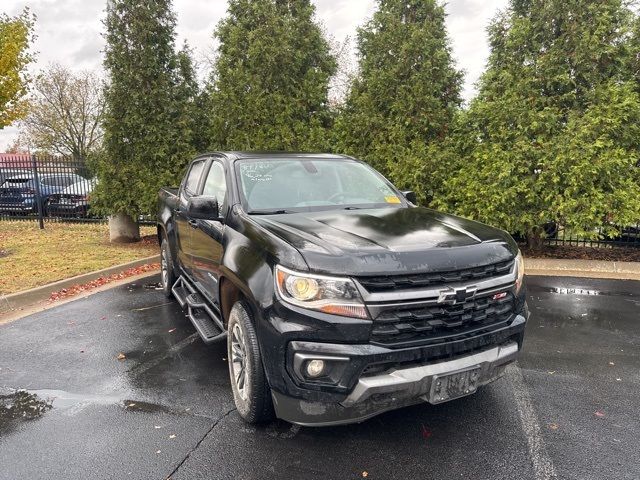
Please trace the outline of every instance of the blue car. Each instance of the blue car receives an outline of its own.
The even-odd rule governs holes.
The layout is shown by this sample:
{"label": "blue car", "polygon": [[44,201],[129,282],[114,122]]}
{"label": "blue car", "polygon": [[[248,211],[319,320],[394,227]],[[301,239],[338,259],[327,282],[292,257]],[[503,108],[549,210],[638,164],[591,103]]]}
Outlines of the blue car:
{"label": "blue car", "polygon": [[43,213],[45,212],[48,199],[52,195],[60,192],[72,184],[85,180],[83,177],[75,174],[43,174],[39,176],[39,185],[36,182],[35,176],[30,171],[9,176],[4,179],[0,185],[0,212],[5,213],[11,213],[26,214],[38,212],[37,192],[39,187],[40,195],[40,201]]}

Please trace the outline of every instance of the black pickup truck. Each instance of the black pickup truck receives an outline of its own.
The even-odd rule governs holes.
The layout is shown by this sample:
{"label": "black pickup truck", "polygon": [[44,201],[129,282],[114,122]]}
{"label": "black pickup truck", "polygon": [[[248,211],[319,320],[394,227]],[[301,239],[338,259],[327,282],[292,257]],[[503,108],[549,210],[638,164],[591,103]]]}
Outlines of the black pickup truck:
{"label": "black pickup truck", "polygon": [[158,237],[161,245],[162,285],[166,296],[175,296],[205,342],[227,341],[231,385],[238,412],[249,423],[261,422],[275,416],[295,424],[320,426],[359,422],[382,412],[421,402],[436,404],[474,393],[477,388],[499,378],[521,349],[528,312],[523,285],[523,261],[515,242],[507,233],[489,226],[414,205],[413,192],[401,192],[377,172],[354,158],[328,154],[214,152],[194,158],[179,189],[161,189],[159,196]]}

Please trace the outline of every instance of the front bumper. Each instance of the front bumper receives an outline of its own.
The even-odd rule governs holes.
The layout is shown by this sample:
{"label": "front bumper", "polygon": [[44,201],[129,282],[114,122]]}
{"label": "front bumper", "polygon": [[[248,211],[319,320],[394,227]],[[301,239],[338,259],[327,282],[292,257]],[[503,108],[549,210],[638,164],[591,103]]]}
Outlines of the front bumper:
{"label": "front bumper", "polygon": [[428,402],[433,380],[439,376],[463,371],[470,368],[479,367],[478,387],[487,384],[497,379],[503,374],[505,367],[516,359],[520,346],[519,342],[512,341],[508,343],[466,356],[442,362],[405,368],[394,369],[377,375],[361,377],[352,391],[339,403],[324,403],[298,399],[273,391],[272,395],[277,416],[292,423],[307,426],[329,426],[360,422],[387,411],[423,402]]}

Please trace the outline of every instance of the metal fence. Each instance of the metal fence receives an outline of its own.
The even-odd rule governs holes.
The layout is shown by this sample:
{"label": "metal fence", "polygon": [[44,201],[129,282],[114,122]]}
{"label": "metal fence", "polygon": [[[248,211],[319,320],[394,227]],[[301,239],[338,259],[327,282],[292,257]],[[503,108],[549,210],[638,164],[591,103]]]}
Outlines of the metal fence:
{"label": "metal fence", "polygon": [[[91,209],[91,195],[96,183],[95,175],[85,160],[66,157],[17,154],[0,154],[0,220],[26,220],[39,221],[42,228],[45,221],[90,222],[106,221],[105,217],[97,216]],[[544,225],[546,235],[545,244],[593,247],[640,247],[640,224],[615,226],[619,234],[612,236],[602,235],[602,229],[596,231],[593,240],[575,234],[554,222]],[[139,217],[139,223],[153,223],[152,217]]]}
{"label": "metal fence", "polygon": [[607,230],[613,228],[617,233],[612,235],[603,233],[605,229],[601,227],[595,230],[593,239],[589,239],[571,232],[571,230],[558,226],[547,233],[547,237],[544,242],[547,245],[559,246],[557,245],[602,248],[612,248],[617,247],[636,248],[640,248],[640,222],[633,225],[609,225]]}
{"label": "metal fence", "polygon": [[92,214],[90,206],[91,195],[96,183],[95,177],[85,160],[65,157],[27,155],[29,154],[0,154],[0,220],[30,220],[39,221],[42,228],[45,221],[103,221],[105,219]]}

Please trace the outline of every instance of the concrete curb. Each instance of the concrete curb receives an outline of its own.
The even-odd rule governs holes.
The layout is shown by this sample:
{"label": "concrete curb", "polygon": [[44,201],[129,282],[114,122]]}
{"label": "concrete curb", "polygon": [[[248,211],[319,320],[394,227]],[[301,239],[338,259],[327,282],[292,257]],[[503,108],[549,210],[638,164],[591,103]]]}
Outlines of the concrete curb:
{"label": "concrete curb", "polygon": [[50,298],[51,293],[70,287],[77,284],[83,284],[99,278],[109,276],[133,268],[152,263],[158,263],[160,259],[159,255],[155,255],[149,257],[95,271],[54,282],[43,286],[12,294],[0,296],[0,315],[37,304]]}
{"label": "concrete curb", "polygon": [[525,271],[527,275],[571,276],[573,277],[623,279],[640,280],[640,262],[620,262],[593,260],[540,259],[533,259],[525,258]]}

